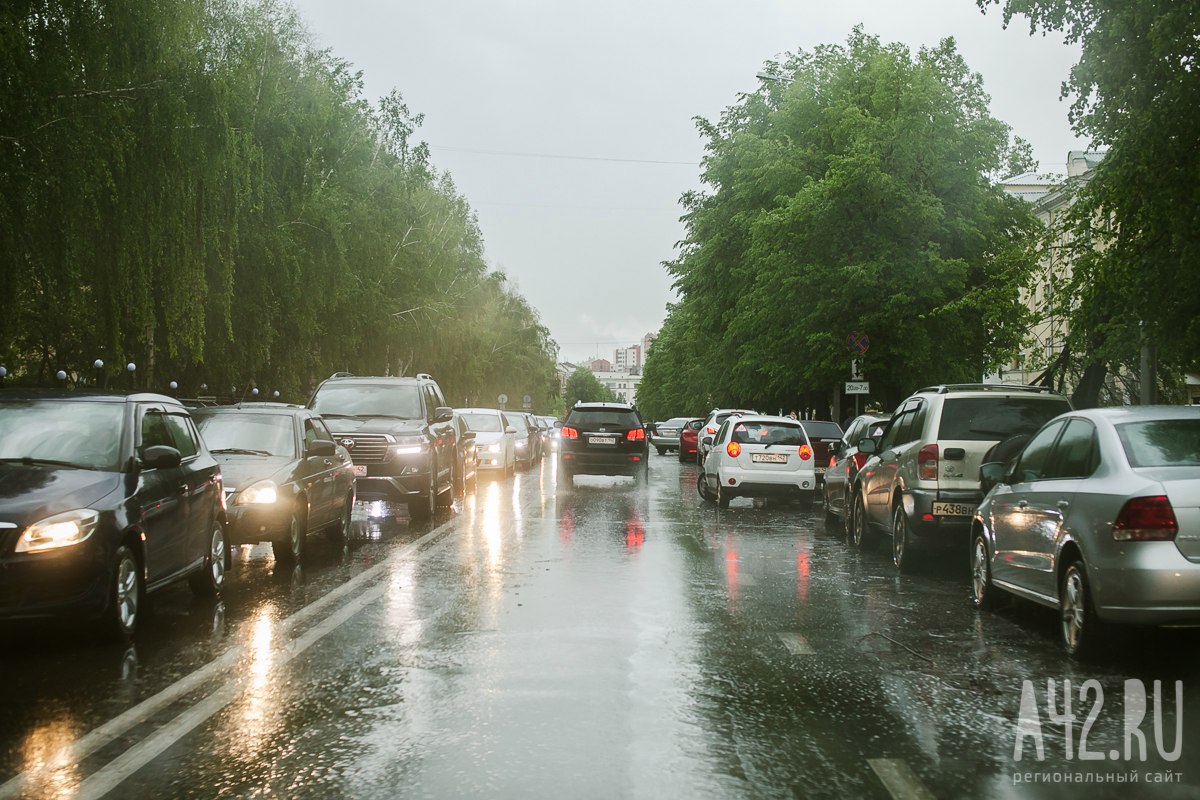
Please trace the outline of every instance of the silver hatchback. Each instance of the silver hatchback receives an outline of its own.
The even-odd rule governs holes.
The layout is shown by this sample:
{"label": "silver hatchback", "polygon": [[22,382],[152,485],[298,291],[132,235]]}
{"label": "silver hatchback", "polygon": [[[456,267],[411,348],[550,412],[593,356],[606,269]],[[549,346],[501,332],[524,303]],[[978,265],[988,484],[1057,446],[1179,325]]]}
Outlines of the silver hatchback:
{"label": "silver hatchback", "polygon": [[1095,647],[1105,623],[1200,624],[1200,407],[1143,406],[1076,411],[1059,416],[1042,427],[1010,464],[985,464],[980,472],[984,482],[997,481],[974,516],[970,549],[973,599],[978,608],[992,607],[1001,597],[998,589],[1059,609],[1062,645],[1072,656]]}

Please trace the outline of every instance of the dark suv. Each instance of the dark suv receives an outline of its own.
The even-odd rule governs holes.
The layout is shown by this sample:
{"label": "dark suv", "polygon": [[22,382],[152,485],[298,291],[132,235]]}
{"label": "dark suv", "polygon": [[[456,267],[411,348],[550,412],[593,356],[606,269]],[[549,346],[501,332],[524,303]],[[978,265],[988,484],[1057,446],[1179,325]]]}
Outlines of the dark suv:
{"label": "dark suv", "polygon": [[559,461],[559,477],[569,481],[577,474],[628,475],[643,481],[647,478],[649,446],[644,425],[635,407],[624,403],[597,403],[577,403],[571,410],[561,430]]}
{"label": "dark suv", "polygon": [[371,516],[387,516],[386,507],[399,501],[407,504],[411,516],[418,519],[432,518],[436,505],[448,506],[452,503],[456,457],[456,438],[452,412],[434,378],[423,373],[413,377],[370,377],[338,373],[318,385],[307,406],[322,415],[337,443],[348,449],[353,461],[357,499],[368,504]]}

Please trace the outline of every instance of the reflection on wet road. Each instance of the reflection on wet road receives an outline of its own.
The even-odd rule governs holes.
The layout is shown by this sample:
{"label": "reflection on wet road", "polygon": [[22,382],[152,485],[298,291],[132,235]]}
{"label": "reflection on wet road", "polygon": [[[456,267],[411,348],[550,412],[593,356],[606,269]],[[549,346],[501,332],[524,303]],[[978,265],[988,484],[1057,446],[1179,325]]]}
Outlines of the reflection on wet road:
{"label": "reflection on wet road", "polygon": [[[1200,790],[1195,703],[1188,693],[1200,652],[1200,635],[1185,631],[1128,632],[1101,662],[1072,664],[1056,650],[1053,613],[1024,604],[981,616],[968,607],[965,550],[935,558],[915,576],[896,576],[882,546],[855,554],[817,510],[738,500],[726,511],[700,503],[694,466],[654,458],[647,488],[624,479],[579,477],[574,485],[559,484],[550,461],[507,480],[484,480],[445,516],[423,526],[403,520],[366,528],[346,547],[313,539],[308,564],[290,571],[277,567],[268,547],[240,550],[223,602],[198,603],[183,590],[161,592],[145,634],[129,649],[80,644],[80,631],[17,631],[6,640],[0,701],[0,797],[549,797],[913,797],[1126,796],[1130,786],[1105,781],[1137,773],[1139,796],[1195,796]],[[1148,762],[1108,757],[1125,747],[1122,700],[1126,680],[1159,681],[1184,685],[1182,756],[1170,763],[1157,756],[1152,715],[1147,715]],[[1095,703],[1078,698],[1078,687],[1095,678],[1107,698],[1086,734],[1098,762],[1065,759],[1066,724],[1050,719],[1046,680],[1073,682],[1076,745]],[[1013,760],[1025,680],[1036,686],[1045,759]],[[1163,714],[1167,752],[1175,741],[1175,714]]]}

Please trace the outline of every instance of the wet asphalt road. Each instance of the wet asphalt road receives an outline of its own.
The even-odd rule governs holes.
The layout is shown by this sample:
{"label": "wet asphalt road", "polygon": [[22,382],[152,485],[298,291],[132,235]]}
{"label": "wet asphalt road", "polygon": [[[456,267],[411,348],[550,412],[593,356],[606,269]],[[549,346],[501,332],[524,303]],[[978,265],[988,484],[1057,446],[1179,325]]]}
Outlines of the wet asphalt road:
{"label": "wet asphalt road", "polygon": [[[694,490],[696,467],[656,455],[645,489],[623,479],[580,477],[574,487],[558,485],[550,460],[509,480],[484,480],[449,513],[422,527],[403,521],[364,528],[347,547],[312,538],[308,563],[294,571],[278,568],[266,546],[239,550],[222,602],[197,602],[184,586],[160,592],[136,645],[127,648],[81,643],[86,632],[57,628],[5,631],[0,666],[0,798],[9,797],[430,797],[765,797],[1200,797],[1200,632],[1123,631],[1098,661],[1075,664],[1058,653],[1054,612],[1018,602],[994,614],[978,614],[969,607],[965,550],[934,555],[915,576],[896,576],[882,542],[863,554],[852,551],[821,511],[738,500],[726,512],[702,503]],[[1122,756],[1125,680],[1165,681],[1162,750],[1176,746],[1175,681],[1183,681],[1182,740],[1177,761],[1157,756],[1152,708],[1142,726],[1151,753],[1147,763]],[[1086,743],[1102,760],[1066,760],[1066,727],[1048,719],[1046,680],[1072,684],[1074,749],[1092,712]],[[1045,760],[1028,736],[1020,763],[1013,759],[1024,680],[1034,682]],[[1078,697],[1089,678],[1097,681],[1105,701]]]}

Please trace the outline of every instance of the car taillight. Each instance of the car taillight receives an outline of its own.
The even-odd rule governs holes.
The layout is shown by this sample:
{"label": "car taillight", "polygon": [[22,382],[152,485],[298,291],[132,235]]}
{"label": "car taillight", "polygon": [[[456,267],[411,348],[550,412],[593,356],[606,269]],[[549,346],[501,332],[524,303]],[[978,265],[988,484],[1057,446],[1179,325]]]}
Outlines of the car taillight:
{"label": "car taillight", "polygon": [[710,426],[706,428],[706,432],[710,435],[715,435],[716,431],[716,429]]}
{"label": "car taillight", "polygon": [[918,479],[929,481],[937,480],[937,476],[939,453],[937,444],[930,444],[921,448],[918,454]]}
{"label": "car taillight", "polygon": [[861,469],[869,458],[869,454],[860,452],[855,452],[853,456],[855,463],[857,469]]}
{"label": "car taillight", "polygon": [[561,427],[561,438],[579,439],[579,434],[578,430],[567,426]]}
{"label": "car taillight", "polygon": [[811,459],[813,455],[812,448],[806,444],[800,446],[798,449],[798,455],[803,462]]}
{"label": "car taillight", "polygon": [[1178,525],[1168,498],[1164,496],[1151,496],[1131,499],[1125,503],[1113,525],[1112,533],[1114,541],[1166,541],[1173,540],[1178,530]]}
{"label": "car taillight", "polygon": [[645,441],[645,431],[641,428],[636,429],[633,429],[627,432],[626,437],[627,441]]}
{"label": "car taillight", "polygon": [[741,454],[741,445],[737,442],[730,442],[727,446],[726,450],[729,456],[736,458]]}
{"label": "car taillight", "polygon": [[831,456],[828,464],[828,468],[833,468],[836,464],[836,456]]}

